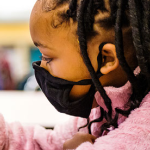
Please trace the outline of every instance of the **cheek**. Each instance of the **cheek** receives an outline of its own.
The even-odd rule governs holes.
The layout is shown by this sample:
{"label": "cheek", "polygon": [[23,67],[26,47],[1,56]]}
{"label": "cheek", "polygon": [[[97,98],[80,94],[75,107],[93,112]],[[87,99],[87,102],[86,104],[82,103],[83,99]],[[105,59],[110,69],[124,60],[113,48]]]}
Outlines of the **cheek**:
{"label": "cheek", "polygon": [[[70,71],[68,71],[64,68],[69,68],[69,66],[67,67],[67,65],[66,65],[62,63],[61,62],[62,66],[61,68],[59,62],[57,67],[57,63],[51,63],[50,65],[46,65],[46,62],[45,61],[41,61],[41,65],[39,65],[48,71],[54,76],[56,76],[60,78],[63,78],[67,80],[71,79],[69,80],[71,81],[75,81],[75,79],[78,81],[84,79],[88,79],[86,78],[85,78],[79,79],[79,77],[81,78],[83,76],[83,72],[81,77],[81,75],[78,75],[78,73],[80,72],[79,70],[77,74],[77,71],[75,71],[75,73],[71,68],[74,68],[72,67],[68,70]],[[91,86],[92,85],[74,85],[70,93],[70,96],[69,96],[71,100],[76,100],[82,97],[86,94],[87,94]],[[72,73],[70,72],[74,72],[74,74],[71,76]]]}
{"label": "cheek", "polygon": [[92,65],[96,73],[98,68],[98,63],[97,59],[99,54],[99,44],[95,43],[94,44],[90,44],[92,45],[88,44],[88,55],[90,59]]}
{"label": "cheek", "polygon": [[87,94],[91,86],[92,85],[74,85],[70,93],[70,98],[71,100],[75,100],[82,97],[86,94]]}
{"label": "cheek", "polygon": [[53,60],[50,64],[51,65],[47,65],[50,67],[48,67],[52,75],[57,77],[65,79],[69,81],[74,81],[76,82],[83,79],[89,79],[90,77],[89,73],[86,67],[86,65],[85,67],[80,59],[76,59],[69,57],[71,58],[62,58]]}
{"label": "cheek", "polygon": [[[89,79],[90,77],[90,76],[87,70],[86,69],[86,68],[83,69],[82,67],[82,70],[80,65],[80,69],[76,62],[75,64],[74,62],[74,64],[68,63],[64,61],[61,62],[60,60],[56,60],[52,62],[49,64],[47,66],[45,61],[41,61],[41,65],[39,65],[48,71],[54,76],[65,79],[71,81],[79,81],[85,79]],[[92,85],[74,85],[70,93],[70,99],[75,100],[84,96],[89,90],[91,86]]]}

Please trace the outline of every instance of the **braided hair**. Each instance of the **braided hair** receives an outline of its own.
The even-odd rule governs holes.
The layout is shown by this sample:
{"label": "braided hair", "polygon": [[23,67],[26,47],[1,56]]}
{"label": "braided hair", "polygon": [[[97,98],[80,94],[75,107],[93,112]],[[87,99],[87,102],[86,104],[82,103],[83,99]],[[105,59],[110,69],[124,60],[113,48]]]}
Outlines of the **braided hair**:
{"label": "braided hair", "polygon": [[[68,9],[58,13],[59,18],[61,18],[59,25],[54,26],[55,28],[65,22],[69,22],[71,19],[78,24],[77,31],[79,42],[81,54],[86,65],[90,73],[93,82],[96,88],[100,93],[104,100],[106,106],[109,112],[104,111],[104,109],[100,107],[101,117],[91,122],[87,119],[87,124],[82,127],[88,126],[89,132],[91,135],[91,124],[95,122],[100,122],[104,118],[108,121],[101,126],[101,133],[105,130],[112,126],[117,129],[118,125],[117,123],[118,115],[121,114],[125,116],[129,115],[131,111],[139,106],[143,98],[150,90],[150,28],[150,0],[80,0],[47,0],[43,0],[43,4],[46,1],[53,3],[55,7],[51,8],[47,5],[43,8],[47,11],[54,9],[66,4],[68,5]],[[100,13],[109,13],[109,16],[103,18],[96,21],[99,25],[101,27],[107,30],[109,29],[113,29],[115,36],[114,42],[116,49],[117,57],[121,66],[126,73],[129,81],[131,83],[133,92],[129,100],[128,104],[129,108],[125,110],[115,108],[116,114],[114,118],[112,118],[112,112],[111,99],[107,95],[98,78],[89,58],[87,50],[87,46],[88,40],[98,33],[93,29],[95,21],[95,16]],[[132,42],[135,50],[137,61],[141,71],[139,75],[135,76],[125,57],[124,50],[125,45],[124,44],[123,33],[123,29],[129,27],[131,28]]]}

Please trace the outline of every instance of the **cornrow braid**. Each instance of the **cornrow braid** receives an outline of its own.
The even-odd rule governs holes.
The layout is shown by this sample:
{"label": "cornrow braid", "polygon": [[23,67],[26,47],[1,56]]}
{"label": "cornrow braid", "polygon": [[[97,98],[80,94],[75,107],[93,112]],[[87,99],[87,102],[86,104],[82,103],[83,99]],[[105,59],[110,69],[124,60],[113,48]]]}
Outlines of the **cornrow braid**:
{"label": "cornrow braid", "polygon": [[68,3],[70,1],[68,0],[51,0],[53,1],[49,0],[42,0],[42,8],[44,12],[48,12],[55,9],[60,6],[64,4],[64,3]]}
{"label": "cornrow braid", "polygon": [[108,11],[105,6],[105,4],[103,0],[101,1],[97,0],[93,0],[92,2],[91,0],[92,6],[91,10],[94,15],[98,14],[99,13],[98,9],[99,10],[102,12]]}
{"label": "cornrow braid", "polygon": [[68,16],[72,18],[73,18],[74,21],[76,21],[77,9],[77,0],[72,0],[69,5],[69,9],[67,11]]}
{"label": "cornrow braid", "polygon": [[84,21],[84,25],[86,33],[86,38],[88,34],[93,28],[94,18],[94,17],[92,13],[93,4],[92,0],[90,0],[88,4],[86,12],[84,16],[85,16]]}
{"label": "cornrow braid", "polygon": [[95,15],[99,13],[98,10],[101,10],[101,12],[107,12],[109,11],[105,8],[105,4],[103,0],[101,1],[95,0],[91,0],[88,5],[86,10],[85,17],[85,22],[84,20],[85,24],[85,31],[87,32],[86,35],[88,37],[90,33],[90,37],[91,35],[92,30],[93,32],[94,17]]}
{"label": "cornrow braid", "polygon": [[111,12],[110,16],[112,17],[110,18],[116,18],[116,16],[117,10],[116,12],[117,8],[117,4],[116,6],[117,0],[109,0]]}

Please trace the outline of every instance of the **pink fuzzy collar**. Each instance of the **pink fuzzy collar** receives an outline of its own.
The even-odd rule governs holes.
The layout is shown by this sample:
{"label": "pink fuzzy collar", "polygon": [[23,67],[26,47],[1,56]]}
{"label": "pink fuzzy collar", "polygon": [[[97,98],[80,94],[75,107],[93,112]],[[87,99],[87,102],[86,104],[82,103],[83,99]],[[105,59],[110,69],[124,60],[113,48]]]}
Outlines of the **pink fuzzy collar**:
{"label": "pink fuzzy collar", "polygon": [[[123,86],[118,88],[116,87],[111,86],[107,87],[104,87],[105,90],[107,94],[111,100],[112,101],[112,105],[113,111],[116,107],[123,108],[124,108],[124,106],[128,101],[132,93],[132,89],[131,84],[129,81]],[[106,110],[107,110],[106,105],[105,107],[104,101],[99,92],[96,92],[95,97],[96,100],[99,105],[100,106],[104,108]],[[134,72],[135,75],[139,74],[140,70],[140,69],[141,68],[137,67]]]}
{"label": "pink fuzzy collar", "polygon": [[[124,109],[124,105],[128,102],[129,98],[131,97],[132,91],[131,83],[129,81],[123,86],[118,88],[111,86],[108,87],[104,87],[105,90],[107,94],[111,100],[112,102],[112,106],[113,111],[112,113],[114,118],[115,112],[115,108],[117,107],[121,109]],[[93,135],[98,136],[100,131],[100,129],[99,131],[101,125],[106,121],[104,119],[102,122],[96,123],[93,124],[91,130],[92,128],[92,131]],[[104,103],[104,101],[99,92],[96,92],[95,97],[96,100],[99,106],[100,106],[105,110],[107,111],[107,109]],[[99,107],[92,109],[90,116],[90,121],[93,120],[94,120],[100,117],[100,111]],[[121,123],[127,118],[122,115],[119,115],[118,122],[119,125]],[[140,70],[140,69],[141,68],[137,67],[134,72],[135,75],[139,74]]]}

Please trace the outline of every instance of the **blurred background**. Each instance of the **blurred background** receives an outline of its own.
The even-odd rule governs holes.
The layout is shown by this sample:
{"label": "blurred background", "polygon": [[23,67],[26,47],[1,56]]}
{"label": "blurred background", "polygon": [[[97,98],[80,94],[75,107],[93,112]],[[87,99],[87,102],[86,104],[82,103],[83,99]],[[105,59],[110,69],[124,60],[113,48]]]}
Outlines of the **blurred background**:
{"label": "blurred background", "polygon": [[35,90],[37,85],[33,74],[32,63],[34,61],[39,60],[40,54],[39,50],[35,47],[34,46],[31,39],[29,29],[29,22],[30,14],[36,0],[3,0],[5,1],[1,1],[0,6],[0,90]]}
{"label": "blurred background", "polygon": [[4,116],[5,120],[8,122],[18,121],[22,123],[31,124],[39,124],[47,128],[53,128],[55,124],[64,122],[68,117],[67,115],[58,113],[54,108],[48,101],[44,95],[40,90],[38,86],[34,76],[34,72],[32,68],[32,62],[38,60],[41,55],[39,51],[33,44],[30,36],[29,27],[29,22],[30,14],[36,0],[4,0],[0,2],[0,111]]}

